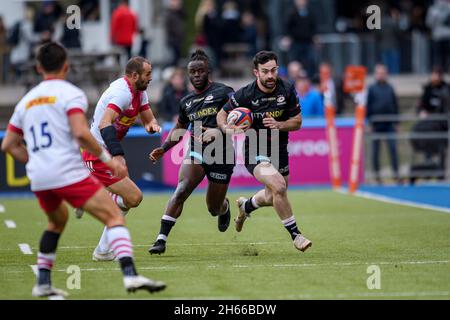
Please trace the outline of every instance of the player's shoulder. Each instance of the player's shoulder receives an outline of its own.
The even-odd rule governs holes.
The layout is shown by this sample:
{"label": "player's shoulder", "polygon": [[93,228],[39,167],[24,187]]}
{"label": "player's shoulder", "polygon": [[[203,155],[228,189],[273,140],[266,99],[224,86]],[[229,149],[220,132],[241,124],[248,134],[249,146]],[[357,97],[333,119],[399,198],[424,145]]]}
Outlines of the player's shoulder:
{"label": "player's shoulder", "polygon": [[107,94],[111,96],[120,97],[125,97],[129,99],[132,99],[132,95],[131,91],[127,82],[124,78],[119,78],[111,83],[109,87],[106,91]]}
{"label": "player's shoulder", "polygon": [[180,103],[182,107],[187,103],[189,103],[189,101],[196,97],[196,96],[195,92],[189,92],[188,94],[181,98]]}
{"label": "player's shoulder", "polygon": [[110,84],[109,88],[112,89],[126,92],[130,94],[131,96],[131,92],[130,87],[127,81],[123,77],[118,79],[117,79]]}
{"label": "player's shoulder", "polygon": [[80,88],[73,84],[67,81],[63,80],[59,86],[58,84],[58,88],[60,88],[60,89],[59,93],[62,95],[70,98],[76,96],[86,96],[85,92]]}
{"label": "player's shoulder", "polygon": [[279,78],[277,84],[281,90],[286,91],[286,93],[290,93],[293,89],[295,89],[294,83],[288,80]]}
{"label": "player's shoulder", "polygon": [[214,82],[214,86],[219,89],[226,91],[233,91],[235,90],[231,87],[223,83],[219,82]]}
{"label": "player's shoulder", "polygon": [[252,98],[253,96],[256,92],[257,85],[256,80],[252,82],[243,87],[238,90],[237,90],[235,95],[241,98]]}

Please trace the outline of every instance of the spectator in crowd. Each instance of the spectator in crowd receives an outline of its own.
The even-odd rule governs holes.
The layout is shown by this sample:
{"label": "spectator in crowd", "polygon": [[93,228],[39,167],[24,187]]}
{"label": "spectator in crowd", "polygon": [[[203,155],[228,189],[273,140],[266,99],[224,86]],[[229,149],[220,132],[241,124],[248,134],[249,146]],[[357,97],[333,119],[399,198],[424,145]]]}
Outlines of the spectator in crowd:
{"label": "spectator in crowd", "polygon": [[400,40],[400,14],[398,9],[394,7],[391,7],[388,13],[382,17],[383,25],[382,29],[378,33],[380,44],[381,52],[381,56],[383,63],[387,68],[391,74],[398,74],[400,71],[400,50],[399,46]]}
{"label": "spectator in crowd", "polygon": [[197,11],[195,20],[197,28],[200,33],[200,37],[204,37],[204,41],[206,41],[206,45],[212,50],[213,54],[213,66],[217,68],[220,64],[220,60],[222,55],[222,50],[221,37],[217,36],[221,33],[221,19],[217,10],[216,3],[214,0],[202,0]]}
{"label": "spectator in crowd", "polygon": [[330,103],[332,107],[339,111],[338,105],[337,92],[337,88],[333,77],[331,65],[328,63],[322,62],[319,67],[320,89],[321,93],[329,99],[329,101],[323,101],[326,103]]}
{"label": "spectator in crowd", "polygon": [[433,64],[441,67],[446,71],[448,71],[450,66],[450,1],[446,0],[435,0],[434,4],[429,9],[426,18],[426,24],[432,31]]}
{"label": "spectator in crowd", "polygon": [[16,77],[20,77],[22,73],[23,69],[30,60],[34,46],[40,41],[40,36],[33,31],[33,24],[34,12],[31,7],[26,7],[23,20],[16,22],[13,28],[17,28],[17,39],[14,40],[15,44],[11,45],[10,64],[13,70]]}
{"label": "spectator in crowd", "polygon": [[[431,74],[430,81],[425,87],[421,98],[418,105],[419,121],[413,126],[412,131],[417,134],[424,134],[428,133],[432,134],[447,133],[448,129],[448,124],[450,104],[450,87],[444,80],[444,75],[441,67],[434,67]],[[411,142],[415,152],[424,154],[426,161],[422,164],[416,164],[411,167],[411,173],[419,172],[424,170],[430,172],[434,172],[433,176],[445,179],[446,151],[449,141],[445,138],[425,138],[427,139],[414,138]],[[413,175],[412,183],[417,176]],[[442,172],[436,175],[436,170]],[[438,118],[442,115],[442,121]],[[437,163],[435,160],[437,155]],[[438,117],[434,119],[431,117]]]}
{"label": "spectator in crowd", "polygon": [[42,6],[42,10],[37,12],[35,16],[34,25],[34,32],[40,36],[41,43],[51,40],[55,31],[55,26],[58,21],[63,14],[63,10],[60,4],[55,1],[45,1]]}
{"label": "spectator in crowd", "polygon": [[223,4],[222,13],[222,29],[220,34],[223,41],[223,44],[234,43],[240,42],[240,35],[242,34],[241,25],[240,21],[241,17],[238,6],[235,1],[227,1]]}
{"label": "spectator in crowd", "polygon": [[242,41],[247,44],[248,44],[249,48],[247,55],[249,58],[255,56],[258,50],[257,46],[258,36],[258,32],[254,15],[251,12],[247,11],[242,14]]}
{"label": "spectator in crowd", "polygon": [[62,44],[68,49],[81,49],[80,32],[79,28],[68,28],[67,24],[66,22],[70,15],[66,14],[67,15],[63,15],[55,25],[55,33],[53,39],[57,40]]}
{"label": "spectator in crowd", "polygon": [[186,20],[186,16],[185,12],[183,8],[183,4],[182,0],[169,0],[165,18],[165,25],[167,36],[167,43],[172,52],[172,58],[170,62],[169,61],[169,66],[176,66],[181,58],[183,42],[184,42],[186,26],[185,27]]}
{"label": "spectator in crowd", "polygon": [[168,82],[163,89],[162,93],[162,97],[158,105],[158,113],[164,120],[176,123],[179,110],[179,103],[181,99],[189,93],[187,88],[185,71],[181,68],[176,68],[172,70],[172,71]]}
{"label": "spectator in crowd", "polygon": [[138,20],[136,14],[130,9],[128,4],[128,0],[121,0],[119,6],[113,11],[111,19],[111,35],[112,43],[124,49],[127,55],[127,59],[131,59],[131,52],[133,44],[133,39],[134,35],[138,32]]}
{"label": "spectator in crowd", "polygon": [[[450,107],[450,89],[449,85],[445,82],[444,78],[444,74],[441,67],[434,67],[430,78],[430,82],[426,85],[418,106],[420,119],[425,119],[431,114],[448,114]],[[441,131],[447,131],[447,121],[443,121],[440,125]]]}
{"label": "spectator in crowd", "polygon": [[0,84],[4,83],[6,81],[7,73],[7,65],[6,67],[8,49],[7,36],[7,30],[3,20],[3,16],[0,16]]}
{"label": "spectator in crowd", "polygon": [[295,82],[302,73],[304,73],[303,67],[301,63],[297,61],[292,61],[288,64],[287,71],[288,81],[292,82],[290,83],[295,83]]}
{"label": "spectator in crowd", "polygon": [[[397,131],[397,126],[398,122],[396,120],[380,121],[375,121],[374,117],[379,116],[397,116],[399,113],[396,93],[393,87],[388,82],[388,70],[384,64],[378,64],[375,68],[375,83],[370,86],[368,90],[367,105],[367,116],[369,120],[371,132],[375,134],[379,133],[384,134],[395,134]],[[380,139],[374,139],[372,146],[372,164],[376,180],[380,185],[382,182],[380,175],[380,164],[379,160],[380,156]],[[399,181],[398,170],[398,157],[396,144],[396,140],[393,138],[388,138],[387,142],[394,179],[398,182]]]}
{"label": "spectator in crowd", "polygon": [[82,15],[82,19],[85,21],[99,21],[100,17],[100,9],[99,0],[80,0],[78,4],[81,10]]}
{"label": "spectator in crowd", "polygon": [[315,69],[315,55],[314,40],[317,29],[317,22],[308,6],[308,0],[295,0],[295,8],[287,15],[286,31],[286,35],[282,40],[282,46],[289,48],[290,55],[289,60],[292,61],[298,61],[302,63],[309,76],[313,76]]}
{"label": "spectator in crowd", "polygon": [[310,79],[304,71],[296,80],[295,85],[300,103],[302,110],[302,115],[304,118],[311,117],[324,117],[324,107],[323,100],[319,91],[313,88]]}

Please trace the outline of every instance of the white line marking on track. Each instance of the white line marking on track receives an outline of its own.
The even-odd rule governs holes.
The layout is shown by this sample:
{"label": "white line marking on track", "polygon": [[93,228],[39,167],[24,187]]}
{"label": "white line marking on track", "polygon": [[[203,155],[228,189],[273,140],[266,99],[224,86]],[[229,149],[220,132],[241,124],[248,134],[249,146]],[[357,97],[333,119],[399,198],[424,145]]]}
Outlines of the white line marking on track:
{"label": "white line marking on track", "polygon": [[27,244],[20,244],[18,245],[23,254],[27,255],[31,255],[33,254],[31,249],[29,245]]}
{"label": "white line marking on track", "polygon": [[14,221],[10,220],[6,220],[4,221],[7,228],[11,229],[15,229],[16,227],[16,223]]}
{"label": "white line marking on track", "polygon": [[[398,199],[396,198],[379,195],[369,192],[358,191],[353,194],[355,196],[371,200],[374,200],[390,204],[400,205],[418,208],[421,209],[430,210],[439,212],[450,213],[450,208],[436,206],[424,204],[417,202],[405,200]],[[346,189],[342,189],[335,192],[346,195],[352,195],[345,190]]]}
{"label": "white line marking on track", "polygon": [[33,272],[37,277],[38,274],[38,266],[36,265],[30,265],[31,268]]}

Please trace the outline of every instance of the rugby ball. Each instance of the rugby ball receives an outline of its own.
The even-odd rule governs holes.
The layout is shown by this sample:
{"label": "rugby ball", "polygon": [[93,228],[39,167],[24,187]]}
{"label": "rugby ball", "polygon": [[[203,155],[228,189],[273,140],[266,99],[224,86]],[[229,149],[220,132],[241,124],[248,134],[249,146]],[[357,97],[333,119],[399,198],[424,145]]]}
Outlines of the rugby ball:
{"label": "rugby ball", "polygon": [[238,126],[246,125],[249,127],[251,127],[253,120],[252,114],[250,110],[246,108],[241,107],[241,108],[234,109],[234,110],[230,112],[227,118],[227,122],[228,124],[232,124]]}

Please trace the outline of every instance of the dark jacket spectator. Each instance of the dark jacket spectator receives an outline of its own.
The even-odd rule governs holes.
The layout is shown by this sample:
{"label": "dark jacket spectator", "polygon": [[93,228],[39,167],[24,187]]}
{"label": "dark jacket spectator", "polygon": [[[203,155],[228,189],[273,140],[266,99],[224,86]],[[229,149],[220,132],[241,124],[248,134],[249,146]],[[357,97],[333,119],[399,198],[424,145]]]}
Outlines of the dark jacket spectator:
{"label": "dark jacket spectator", "polygon": [[313,37],[316,33],[316,21],[311,13],[306,6],[301,8],[297,6],[292,10],[291,10],[287,18],[286,27],[287,35],[289,35],[293,41],[297,42],[308,43],[313,43]]}
{"label": "dark jacket spectator", "polygon": [[186,84],[185,73],[183,69],[175,69],[172,74],[169,81],[165,86],[162,93],[162,97],[158,105],[158,114],[167,121],[174,122],[176,121],[176,118],[179,112],[179,102],[184,96],[188,94],[188,90]]}
{"label": "dark jacket spectator", "polygon": [[[377,65],[375,68],[375,73],[376,83],[370,86],[369,89],[367,101],[367,114],[373,133],[380,133],[395,134],[397,130],[396,128],[397,120],[377,122],[373,121],[372,120],[374,116],[393,116],[398,115],[398,107],[397,98],[394,89],[387,81],[388,76],[386,67],[383,65]],[[376,179],[381,184],[381,179],[379,175],[380,168],[379,157],[381,139],[375,138],[372,145],[372,164]],[[388,147],[394,178],[398,180],[398,156],[396,146],[396,140],[390,138],[386,140]]]}
{"label": "dark jacket spectator", "polygon": [[[431,75],[431,79],[430,83],[426,85],[418,106],[420,117],[421,119],[425,119],[431,114],[448,114],[450,109],[450,86],[445,82],[443,78],[443,74],[440,68],[435,68]],[[435,128],[439,131],[448,131],[448,122],[445,120],[441,121],[435,121]]]}
{"label": "dark jacket spectator", "polygon": [[241,27],[240,18],[240,14],[239,9],[237,5],[234,1],[228,1],[224,3],[222,11],[222,24],[221,37],[224,44],[231,43],[236,43],[241,41],[240,36],[242,32]]}
{"label": "dark jacket spectator", "polygon": [[53,1],[49,1],[44,3],[42,11],[37,14],[34,23],[34,32],[39,33],[48,33],[53,34],[54,30],[55,24],[58,21],[62,14],[62,8],[57,2]]}
{"label": "dark jacket spectator", "polygon": [[283,46],[289,46],[289,61],[300,61],[311,78],[315,72],[316,57],[315,56],[314,41],[313,41],[316,34],[317,24],[316,20],[309,7],[308,6],[308,0],[295,0],[295,8],[288,14],[285,27],[286,31],[283,40]]}
{"label": "dark jacket spectator", "polygon": [[172,60],[169,65],[176,66],[181,57],[182,51],[182,46],[184,41],[186,28],[185,24],[186,20],[186,14],[184,10],[182,1],[178,0],[169,0],[169,6],[166,11],[165,24],[167,36],[167,43],[169,47],[172,51]]}

